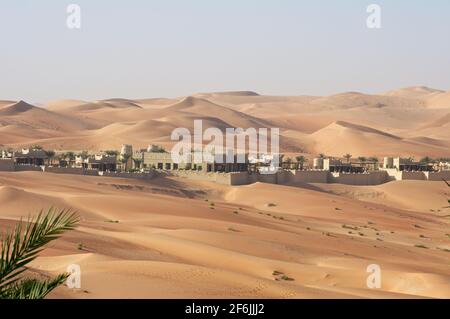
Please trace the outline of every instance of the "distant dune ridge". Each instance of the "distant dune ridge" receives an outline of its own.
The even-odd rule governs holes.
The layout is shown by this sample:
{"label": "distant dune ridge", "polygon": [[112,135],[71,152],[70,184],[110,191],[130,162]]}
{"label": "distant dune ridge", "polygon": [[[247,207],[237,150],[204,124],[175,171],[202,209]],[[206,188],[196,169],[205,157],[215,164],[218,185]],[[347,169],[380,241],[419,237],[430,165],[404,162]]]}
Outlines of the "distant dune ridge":
{"label": "distant dune ridge", "polygon": [[399,89],[376,95],[348,92],[323,97],[317,96],[267,96],[251,91],[199,93],[175,99],[161,98],[134,99],[112,98],[98,101],[64,100],[49,102],[41,108],[22,101],[0,101],[0,144],[11,147],[22,147],[32,143],[55,149],[85,149],[95,151],[110,148],[117,148],[124,142],[140,147],[155,143],[168,147],[174,143],[170,139],[170,133],[177,127],[193,128],[194,119],[202,119],[205,127],[217,127],[223,130],[228,127],[256,128],[265,127],[279,127],[281,132],[280,147],[282,152],[313,154],[324,153],[335,156],[350,152],[363,156],[405,155],[410,156],[450,156],[450,93],[422,86]]}

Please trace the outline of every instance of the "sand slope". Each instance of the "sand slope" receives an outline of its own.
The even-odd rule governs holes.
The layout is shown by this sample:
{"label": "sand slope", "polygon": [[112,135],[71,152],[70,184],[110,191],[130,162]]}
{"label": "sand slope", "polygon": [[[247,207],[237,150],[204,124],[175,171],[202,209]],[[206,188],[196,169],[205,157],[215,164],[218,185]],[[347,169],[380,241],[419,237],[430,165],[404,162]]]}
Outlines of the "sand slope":
{"label": "sand slope", "polygon": [[114,98],[98,101],[65,100],[48,102],[43,109],[24,102],[0,101],[0,143],[7,147],[20,147],[32,144],[41,144],[48,148],[98,151],[107,148],[118,148],[123,143],[134,144],[136,148],[154,143],[169,147],[173,144],[169,137],[173,129],[183,127],[192,130],[194,120],[203,119],[204,128],[215,127],[224,130],[229,127],[280,128],[281,135],[280,146],[282,152],[311,154],[326,153],[331,156],[339,156],[349,152],[356,156],[372,156],[399,155],[419,157],[426,155],[440,157],[449,156],[450,134],[448,127],[448,92],[424,87],[411,87],[391,91],[383,94],[373,95],[356,92],[348,92],[327,96],[268,96],[249,91],[198,93],[188,97],[135,99]]}
{"label": "sand slope", "polygon": [[[33,264],[33,271],[45,274],[64,271],[68,264],[80,264],[82,271],[82,290],[70,290],[63,286],[52,294],[51,298],[218,298],[332,298],[427,297],[450,298],[450,253],[443,250],[450,249],[449,226],[448,211],[431,212],[425,208],[441,206],[448,192],[442,183],[432,183],[430,188],[418,183],[394,183],[371,188],[349,189],[345,186],[331,185],[335,189],[323,189],[316,185],[305,188],[263,184],[233,187],[174,178],[163,178],[147,181],[79,176],[25,172],[21,173],[0,173],[0,228],[4,229],[18,218],[42,207],[54,206],[75,208],[82,217],[81,226],[54,243]],[[374,262],[382,267],[382,289],[368,289],[366,267]],[[282,280],[274,271],[282,272],[293,281]],[[390,194],[368,197],[363,193]],[[428,248],[419,248],[414,245],[423,245]],[[407,202],[413,197],[417,202]]]}

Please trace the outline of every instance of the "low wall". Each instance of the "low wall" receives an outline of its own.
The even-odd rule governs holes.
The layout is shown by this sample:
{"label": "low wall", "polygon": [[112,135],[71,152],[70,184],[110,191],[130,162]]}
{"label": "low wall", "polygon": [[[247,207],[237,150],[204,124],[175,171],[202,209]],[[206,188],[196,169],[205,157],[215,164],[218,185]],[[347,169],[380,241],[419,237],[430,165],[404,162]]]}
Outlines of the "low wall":
{"label": "low wall", "polygon": [[328,182],[330,173],[327,171],[295,171],[289,176],[289,181],[293,182],[310,183],[326,183]]}
{"label": "low wall", "polygon": [[154,172],[144,173],[138,173],[118,172],[99,172],[99,176],[110,177],[122,178],[137,179],[151,179],[156,176]]}
{"label": "low wall", "polygon": [[[170,173],[171,175],[180,177],[184,178],[188,178],[193,180],[204,181],[216,182],[222,184],[231,185],[231,175],[233,174],[225,173],[207,173],[196,171],[186,170],[188,171],[181,170],[179,171],[171,171]],[[240,176],[235,176],[235,179],[238,180]]]}
{"label": "low wall", "polygon": [[449,171],[431,172],[426,172],[425,174],[427,179],[431,181],[442,181],[443,179],[448,181],[449,179],[450,181],[450,169]]}
{"label": "low wall", "polygon": [[383,171],[379,171],[375,172],[357,174],[343,173],[338,173],[332,174],[330,178],[330,182],[335,183],[350,185],[377,185],[382,184],[388,181],[388,176],[387,172]]}
{"label": "low wall", "polygon": [[258,181],[258,176],[255,174],[250,174],[246,172],[238,172],[234,173],[230,173],[230,185],[236,186],[241,185],[246,185],[254,183]]}
{"label": "low wall", "polygon": [[88,169],[84,170],[83,174],[89,176],[99,176],[99,171],[97,170],[86,170]]}
{"label": "low wall", "polygon": [[59,174],[69,174],[84,175],[84,169],[82,168],[72,168],[54,167],[45,167],[44,170],[44,172]]}
{"label": "low wall", "polygon": [[15,165],[14,170],[17,171],[38,171],[42,172],[42,168],[40,166],[22,165]]}
{"label": "low wall", "polygon": [[280,172],[275,173],[277,174],[260,174],[256,175],[255,173],[255,177],[256,181],[264,183],[274,184],[278,184],[278,177],[280,177],[280,181],[286,176],[280,176]]}
{"label": "low wall", "polygon": [[11,159],[0,159],[0,171],[14,171],[15,169],[14,165],[14,161]]}
{"label": "low wall", "polygon": [[414,172],[402,171],[401,173],[401,180],[426,180],[427,178],[424,172]]}

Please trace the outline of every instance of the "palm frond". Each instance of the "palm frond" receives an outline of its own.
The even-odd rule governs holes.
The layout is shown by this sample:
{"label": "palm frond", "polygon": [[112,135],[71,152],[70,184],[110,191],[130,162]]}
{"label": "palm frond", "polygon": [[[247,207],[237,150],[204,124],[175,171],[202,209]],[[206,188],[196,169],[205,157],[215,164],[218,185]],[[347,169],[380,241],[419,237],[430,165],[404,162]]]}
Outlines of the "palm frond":
{"label": "palm frond", "polygon": [[450,188],[450,183],[444,179],[443,180]]}
{"label": "palm frond", "polygon": [[4,290],[6,286],[11,286],[19,280],[18,275],[26,270],[25,266],[36,258],[38,254],[43,248],[47,244],[51,241],[59,238],[62,233],[68,230],[72,230],[80,220],[74,213],[69,210],[61,210],[57,212],[51,207],[45,214],[42,210],[34,220],[28,218],[28,223],[24,227],[22,220],[16,225],[13,231],[7,232],[5,237],[1,240],[0,268],[0,291]]}
{"label": "palm frond", "polygon": [[63,284],[69,275],[70,274],[60,274],[54,278],[47,280],[41,281],[37,279],[26,279],[16,282],[0,292],[0,299],[42,299],[46,297],[50,292],[60,285]]}

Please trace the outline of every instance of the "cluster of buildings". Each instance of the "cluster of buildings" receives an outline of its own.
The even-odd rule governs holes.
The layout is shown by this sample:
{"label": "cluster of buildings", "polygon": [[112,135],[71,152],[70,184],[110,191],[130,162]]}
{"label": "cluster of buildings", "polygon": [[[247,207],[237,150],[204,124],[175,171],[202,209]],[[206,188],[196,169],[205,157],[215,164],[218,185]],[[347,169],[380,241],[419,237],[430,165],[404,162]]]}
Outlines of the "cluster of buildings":
{"label": "cluster of buildings", "polygon": [[381,163],[377,159],[354,161],[323,157],[315,158],[311,164],[305,169],[297,167],[292,168],[284,163],[280,163],[271,155],[250,156],[241,154],[236,156],[232,153],[215,154],[213,161],[196,161],[196,153],[191,153],[184,161],[179,163],[174,161],[171,154],[160,147],[152,145],[145,149],[133,150],[133,146],[124,144],[119,151],[108,151],[97,154],[89,154],[84,152],[77,155],[72,152],[66,153],[49,152],[39,148],[22,149],[18,151],[2,150],[0,160],[0,170],[17,170],[17,167],[29,166],[52,167],[88,170],[103,172],[138,172],[142,174],[154,170],[185,172],[193,171],[203,173],[244,173],[248,174],[259,173],[266,174],[272,172],[276,173],[281,171],[326,172],[331,175],[374,174],[378,172],[387,172],[393,176],[397,173],[403,176],[407,173],[427,173],[441,172],[450,173],[450,162],[440,161],[415,161],[411,159],[396,157],[385,157]]}
{"label": "cluster of buildings", "polygon": [[313,169],[341,173],[362,173],[379,170],[390,169],[394,169],[398,171],[413,172],[433,172],[445,170],[450,170],[450,162],[434,161],[427,162],[419,161],[415,161],[411,158],[389,157],[384,157],[383,162],[382,163],[372,160],[367,161],[351,162],[350,161],[344,162],[342,160],[333,158],[314,158],[313,165]]}

